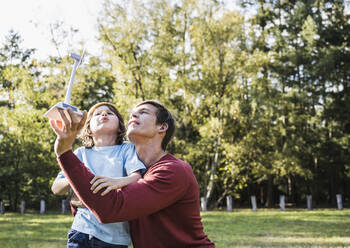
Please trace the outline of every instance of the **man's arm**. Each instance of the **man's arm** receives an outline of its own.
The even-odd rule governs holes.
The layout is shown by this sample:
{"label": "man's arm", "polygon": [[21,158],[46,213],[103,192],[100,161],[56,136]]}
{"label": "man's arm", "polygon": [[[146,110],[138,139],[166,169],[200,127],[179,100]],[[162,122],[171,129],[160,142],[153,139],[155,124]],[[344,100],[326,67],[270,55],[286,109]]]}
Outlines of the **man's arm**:
{"label": "man's arm", "polygon": [[114,222],[127,221],[154,213],[170,205],[178,200],[188,188],[188,183],[186,173],[182,167],[169,165],[165,166],[161,166],[154,171],[150,176],[146,175],[144,178],[121,189],[113,190],[105,196],[92,193],[90,181],[95,177],[71,151],[67,151],[57,158],[61,167],[74,190],[87,207],[89,208],[102,223],[110,223]]}

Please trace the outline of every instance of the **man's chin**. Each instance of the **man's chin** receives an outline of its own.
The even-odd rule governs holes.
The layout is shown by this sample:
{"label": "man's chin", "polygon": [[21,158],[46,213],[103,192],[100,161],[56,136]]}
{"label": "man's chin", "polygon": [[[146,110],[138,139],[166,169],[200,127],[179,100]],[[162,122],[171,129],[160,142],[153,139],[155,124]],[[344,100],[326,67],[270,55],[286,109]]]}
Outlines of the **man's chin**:
{"label": "man's chin", "polygon": [[144,138],[144,134],[143,133],[138,131],[139,130],[130,129],[132,130],[128,130],[126,134],[129,140],[133,143],[137,142],[135,141],[141,138],[142,139]]}

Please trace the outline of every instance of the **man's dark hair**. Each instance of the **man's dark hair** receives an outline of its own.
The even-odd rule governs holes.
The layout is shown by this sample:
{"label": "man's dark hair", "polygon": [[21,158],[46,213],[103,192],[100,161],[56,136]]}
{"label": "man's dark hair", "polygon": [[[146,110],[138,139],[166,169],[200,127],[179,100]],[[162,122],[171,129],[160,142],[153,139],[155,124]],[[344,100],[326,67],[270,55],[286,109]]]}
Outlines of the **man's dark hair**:
{"label": "man's dark hair", "polygon": [[164,138],[163,138],[161,146],[164,151],[174,134],[175,130],[175,120],[170,112],[163,104],[156,100],[147,100],[138,104],[136,107],[147,104],[149,104],[157,108],[156,115],[156,123],[157,125],[165,123],[167,123],[168,127]]}

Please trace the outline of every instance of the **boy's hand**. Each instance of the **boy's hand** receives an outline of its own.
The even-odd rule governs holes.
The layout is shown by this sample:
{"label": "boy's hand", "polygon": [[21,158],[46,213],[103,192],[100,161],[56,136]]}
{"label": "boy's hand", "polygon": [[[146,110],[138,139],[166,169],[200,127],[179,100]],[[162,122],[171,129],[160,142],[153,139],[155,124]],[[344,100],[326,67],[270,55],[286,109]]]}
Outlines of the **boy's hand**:
{"label": "boy's hand", "polygon": [[73,191],[73,193],[71,197],[71,201],[70,199],[71,204],[75,207],[86,207],[83,203]]}
{"label": "boy's hand", "polygon": [[102,176],[95,176],[90,182],[91,185],[92,183],[91,189],[95,195],[98,191],[99,191],[104,188],[107,188],[101,193],[101,197],[107,194],[112,190],[118,189],[128,185],[138,180],[142,177],[139,171],[135,171],[126,177],[121,177],[113,178]]}
{"label": "boy's hand", "polygon": [[50,119],[50,124],[57,136],[57,138],[54,146],[56,155],[59,156],[65,152],[71,149],[74,141],[77,135],[84,125],[87,117],[87,112],[84,110],[82,118],[76,115],[71,109],[67,109],[67,111],[60,109],[59,112],[62,121]]}
{"label": "boy's hand", "polygon": [[101,194],[102,197],[111,191],[116,189],[121,188],[127,184],[126,179],[127,178],[112,178],[101,176],[95,176],[90,183],[91,185],[92,183],[91,189],[95,195],[98,191],[99,191],[104,188],[106,188]]}

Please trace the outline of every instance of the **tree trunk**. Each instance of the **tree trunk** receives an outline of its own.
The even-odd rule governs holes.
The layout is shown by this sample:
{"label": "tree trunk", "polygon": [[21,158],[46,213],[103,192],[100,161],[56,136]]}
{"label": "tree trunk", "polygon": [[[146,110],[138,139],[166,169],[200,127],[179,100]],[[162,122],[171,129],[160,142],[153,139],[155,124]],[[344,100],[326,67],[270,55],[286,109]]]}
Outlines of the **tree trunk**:
{"label": "tree trunk", "polygon": [[213,193],[215,184],[214,185],[215,177],[215,170],[217,166],[217,161],[218,155],[217,151],[214,156],[214,159],[211,160],[210,169],[210,174],[209,181],[207,187],[206,194],[205,198],[206,196],[207,205]]}
{"label": "tree trunk", "polygon": [[218,153],[220,141],[220,137],[218,136],[215,143],[214,144],[214,149],[215,153],[214,154],[214,158],[211,159],[210,168],[210,172],[209,181],[207,187],[206,194],[206,198],[207,204],[210,199],[211,198],[214,191],[215,186],[214,181],[215,183],[215,175],[216,169],[218,165],[218,161],[219,155]]}
{"label": "tree trunk", "polygon": [[227,198],[228,189],[225,189],[224,191],[215,203],[215,206],[213,207],[218,208],[220,204],[225,198],[226,196]]}
{"label": "tree trunk", "polygon": [[259,186],[260,190],[260,204],[263,205],[264,203],[264,187],[261,183]]}
{"label": "tree trunk", "polygon": [[334,164],[332,164],[329,169],[329,191],[328,195],[329,193],[328,199],[329,197],[329,204],[333,205],[331,206],[335,205],[336,185],[336,169]]}
{"label": "tree trunk", "polygon": [[273,177],[272,175],[268,175],[268,183],[267,194],[267,198],[265,206],[268,207],[273,207],[274,202],[273,199]]}

